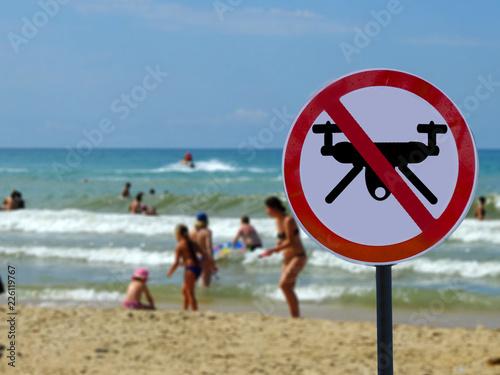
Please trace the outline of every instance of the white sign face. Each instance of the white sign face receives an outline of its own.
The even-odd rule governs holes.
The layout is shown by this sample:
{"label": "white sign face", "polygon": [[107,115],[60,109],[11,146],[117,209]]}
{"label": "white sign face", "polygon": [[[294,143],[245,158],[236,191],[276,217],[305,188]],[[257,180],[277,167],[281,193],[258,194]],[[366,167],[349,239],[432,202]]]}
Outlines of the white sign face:
{"label": "white sign face", "polygon": [[475,196],[478,172],[478,158],[472,134],[459,111],[449,98],[427,81],[407,73],[389,70],[366,70],[344,76],[327,84],[313,95],[298,114],[289,132],[283,155],[284,186],[290,208],[305,232],[327,250],[344,259],[358,263],[373,265],[392,264],[418,256],[439,245],[456,229],[467,213]]}
{"label": "white sign face", "polygon": [[[378,246],[396,244],[412,238],[421,233],[420,229],[391,193],[385,200],[376,200],[369,193],[366,183],[367,170],[366,165],[332,203],[326,203],[325,198],[353,168],[353,164],[340,163],[332,156],[322,156],[321,149],[324,145],[324,134],[315,134],[311,128],[305,139],[300,160],[300,171],[304,194],[311,208],[326,227],[345,239],[361,244]],[[368,87],[347,94],[339,99],[374,143],[386,143],[389,148],[396,143],[419,142],[422,149],[416,148],[417,152],[428,146],[428,133],[417,133],[417,124],[429,124],[431,120],[436,124],[446,124],[445,120],[433,106],[413,93],[395,87]],[[458,154],[453,135],[448,131],[443,134],[437,134],[436,139],[439,155],[429,156],[421,163],[411,163],[410,153],[408,167],[437,198],[437,203],[432,204],[400,170],[396,170],[410,187],[434,218],[438,218],[449,204],[457,183],[458,171]],[[315,120],[314,124],[336,123],[324,110]],[[335,133],[333,137],[333,144],[349,141],[343,133]],[[383,189],[379,187],[379,197],[384,195]]]}

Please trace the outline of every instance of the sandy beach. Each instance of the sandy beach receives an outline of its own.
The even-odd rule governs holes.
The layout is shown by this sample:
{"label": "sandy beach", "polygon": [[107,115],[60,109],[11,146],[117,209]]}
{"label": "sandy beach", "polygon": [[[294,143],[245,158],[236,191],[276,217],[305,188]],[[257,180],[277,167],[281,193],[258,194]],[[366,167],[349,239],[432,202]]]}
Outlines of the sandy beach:
{"label": "sandy beach", "polygon": [[[376,325],[372,322],[350,322],[315,319],[292,319],[255,313],[189,312],[159,310],[155,311],[134,311],[121,308],[105,309],[83,308],[47,308],[27,306],[16,307],[15,369],[9,366],[9,343],[7,337],[9,328],[6,306],[0,308],[1,319],[0,328],[0,373],[47,374],[207,374],[376,374]],[[500,374],[500,365],[491,364],[500,356],[500,330],[489,330],[479,325],[476,329],[425,327],[394,325],[395,374]]]}

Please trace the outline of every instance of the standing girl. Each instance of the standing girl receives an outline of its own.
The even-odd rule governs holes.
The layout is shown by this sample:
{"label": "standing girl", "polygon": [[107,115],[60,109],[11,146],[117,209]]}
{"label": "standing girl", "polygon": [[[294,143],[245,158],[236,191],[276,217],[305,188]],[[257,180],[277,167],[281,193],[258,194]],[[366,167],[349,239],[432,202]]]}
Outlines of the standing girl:
{"label": "standing girl", "polygon": [[180,223],[175,230],[175,235],[178,243],[175,249],[175,257],[174,262],[167,274],[167,278],[171,276],[179,265],[180,263],[185,267],[184,278],[184,282],[182,287],[183,301],[183,309],[187,311],[190,306],[192,311],[197,311],[197,303],[194,292],[196,281],[199,277],[202,271],[201,265],[198,255],[210,260],[210,267],[215,270],[217,269],[211,260],[200,246],[196,243],[190,240],[187,227]]}
{"label": "standing girl", "polygon": [[294,290],[298,275],[305,266],[307,259],[305,251],[300,238],[298,226],[292,216],[286,214],[286,210],[279,198],[273,196],[266,199],[265,203],[266,209],[266,213],[275,220],[278,233],[278,240],[275,247],[267,250],[267,254],[276,253],[282,251],[284,259],[282,269],[282,275],[279,284],[284,294],[289,307],[291,316],[296,317],[300,317],[299,302]]}

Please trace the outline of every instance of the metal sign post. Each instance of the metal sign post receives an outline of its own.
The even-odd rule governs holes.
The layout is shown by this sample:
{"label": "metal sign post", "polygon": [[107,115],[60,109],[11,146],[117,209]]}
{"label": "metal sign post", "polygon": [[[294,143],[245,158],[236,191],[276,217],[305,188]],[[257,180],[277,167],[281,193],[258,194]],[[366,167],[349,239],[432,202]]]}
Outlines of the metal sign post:
{"label": "metal sign post", "polygon": [[393,375],[393,332],[392,299],[392,265],[385,266],[376,266],[376,288],[377,310],[377,353],[378,375]]}

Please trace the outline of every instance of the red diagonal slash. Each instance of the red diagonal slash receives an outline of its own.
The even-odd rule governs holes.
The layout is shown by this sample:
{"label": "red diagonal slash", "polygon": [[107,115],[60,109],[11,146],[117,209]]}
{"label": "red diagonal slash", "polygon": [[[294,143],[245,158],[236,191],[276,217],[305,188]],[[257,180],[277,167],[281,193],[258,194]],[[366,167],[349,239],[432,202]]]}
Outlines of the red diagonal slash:
{"label": "red diagonal slash", "polygon": [[337,96],[333,101],[331,95],[328,101],[324,106],[325,110],[363,158],[410,216],[419,228],[423,231],[435,222],[434,218],[408,185],[397,172],[394,168],[340,101]]}

